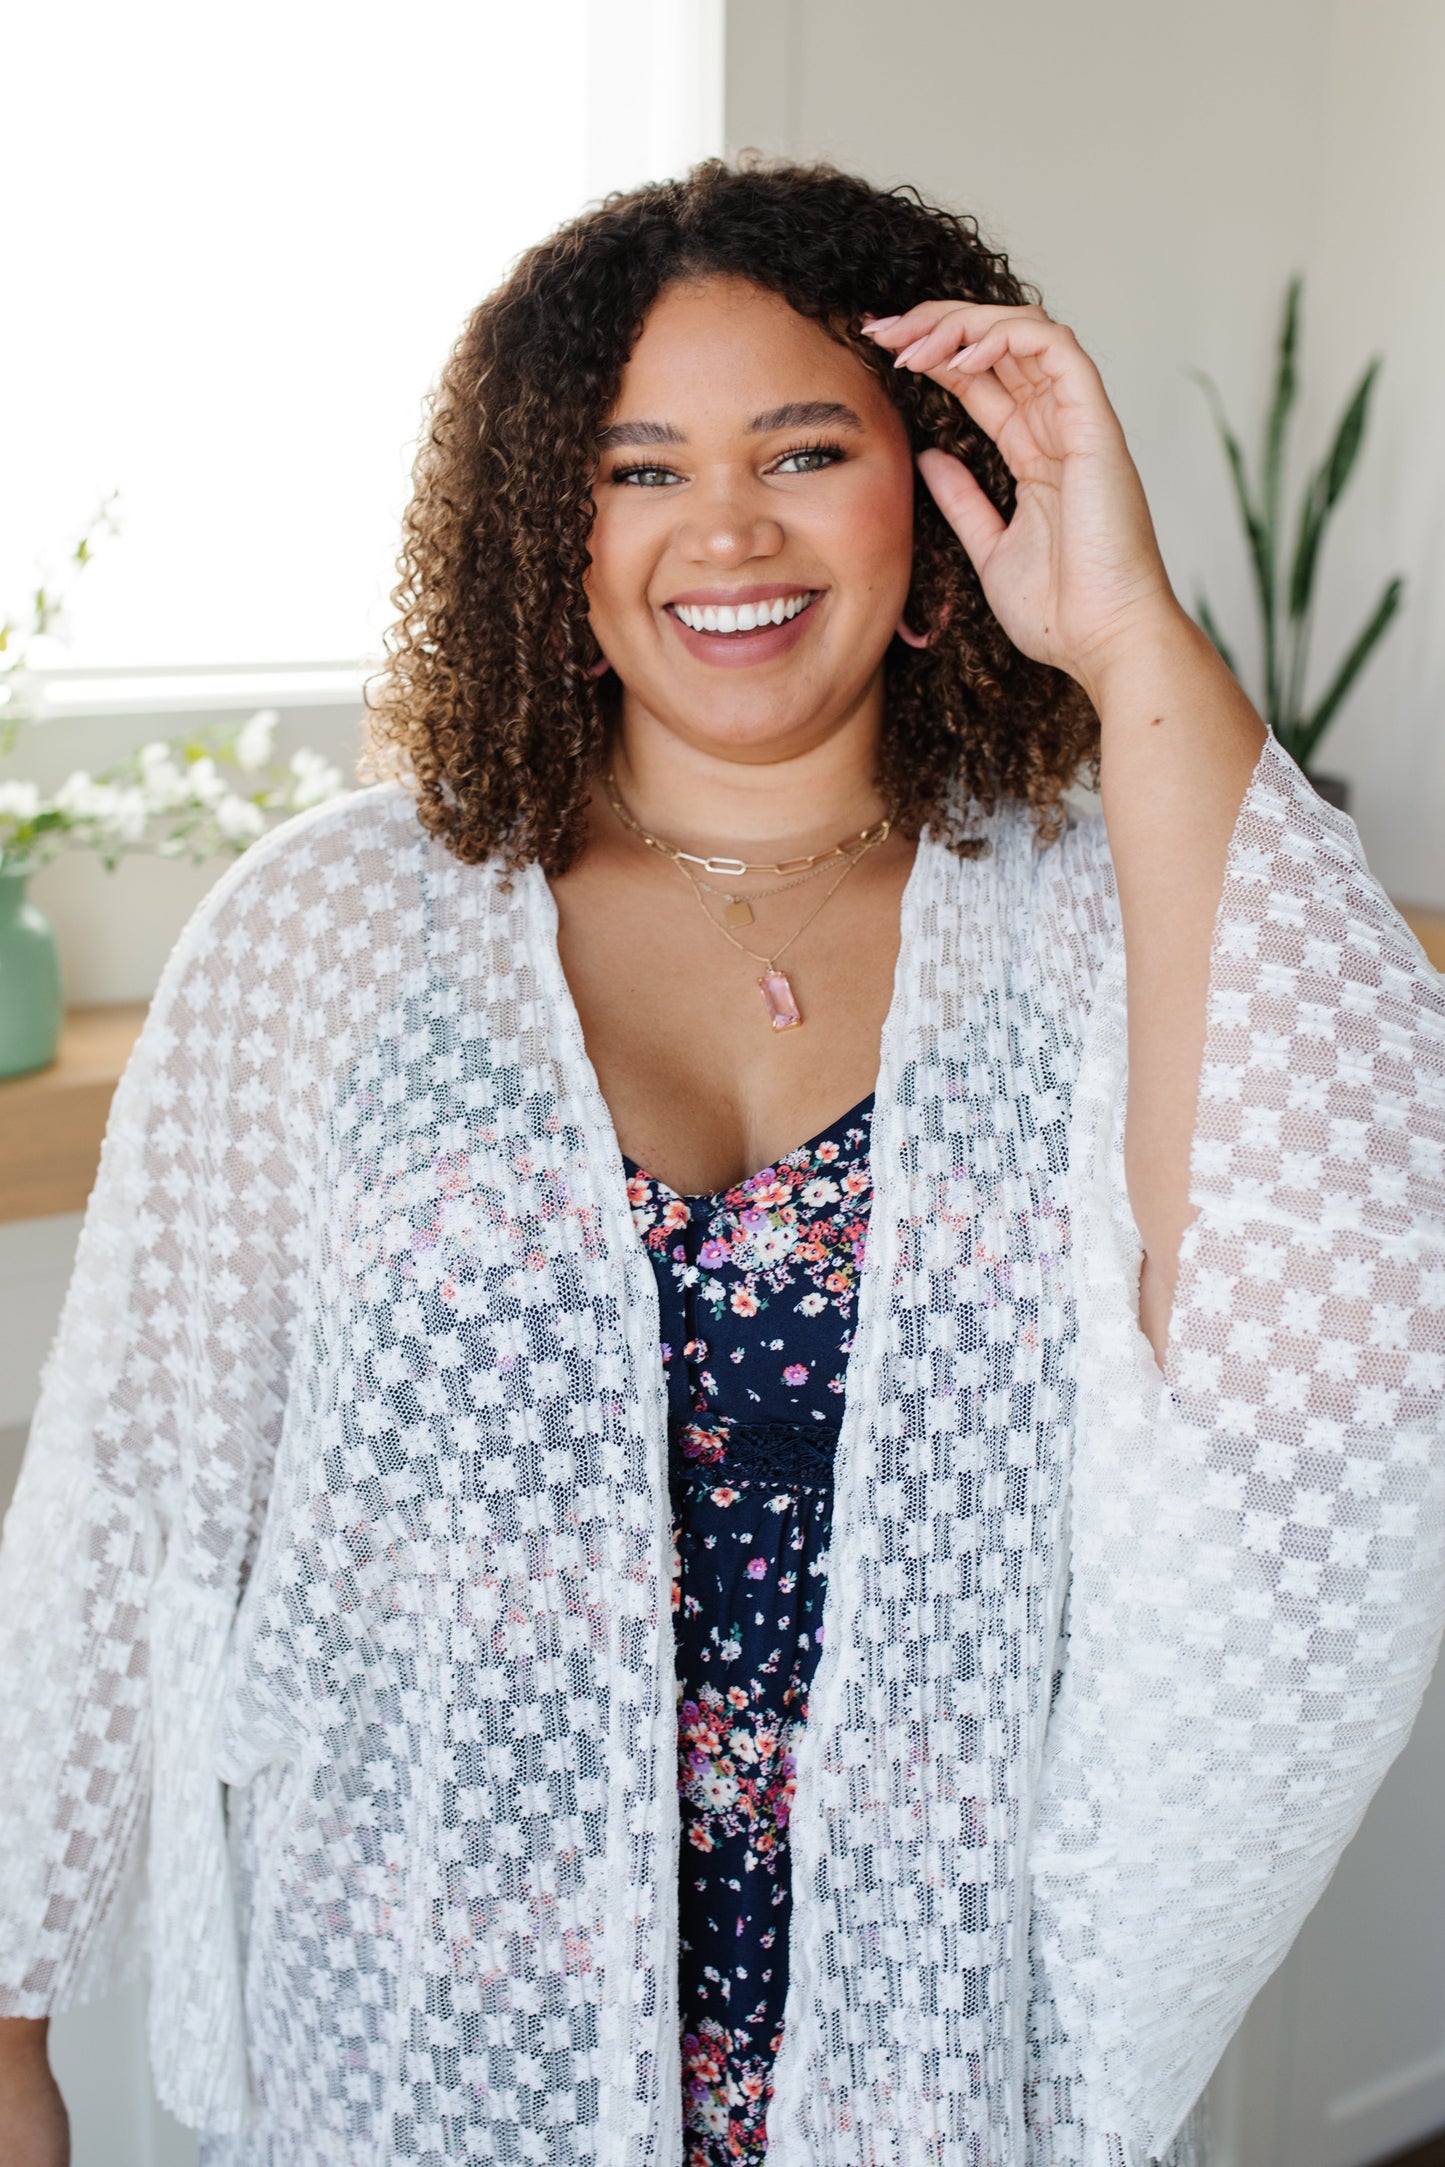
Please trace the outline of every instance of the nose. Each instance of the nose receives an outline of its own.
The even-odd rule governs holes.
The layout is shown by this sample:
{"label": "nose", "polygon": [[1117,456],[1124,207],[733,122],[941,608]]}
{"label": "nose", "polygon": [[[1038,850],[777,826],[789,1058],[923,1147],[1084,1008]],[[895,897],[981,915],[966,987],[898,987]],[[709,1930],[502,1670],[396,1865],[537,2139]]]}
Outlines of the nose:
{"label": "nose", "polygon": [[756,559],[776,557],[784,546],[784,531],[772,508],[756,501],[755,485],[726,471],[699,477],[688,494],[687,519],[678,541],[683,555],[691,562],[732,568]]}

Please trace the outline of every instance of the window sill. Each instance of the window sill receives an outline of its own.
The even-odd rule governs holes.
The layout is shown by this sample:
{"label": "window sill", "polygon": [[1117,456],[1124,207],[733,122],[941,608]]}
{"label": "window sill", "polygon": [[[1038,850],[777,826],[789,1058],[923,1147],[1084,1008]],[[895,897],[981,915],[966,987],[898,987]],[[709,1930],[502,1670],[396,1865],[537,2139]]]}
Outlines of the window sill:
{"label": "window sill", "polygon": [[269,706],[288,709],[344,705],[360,700],[366,669],[354,662],[344,662],[61,670],[35,674],[36,705],[40,720],[256,709]]}

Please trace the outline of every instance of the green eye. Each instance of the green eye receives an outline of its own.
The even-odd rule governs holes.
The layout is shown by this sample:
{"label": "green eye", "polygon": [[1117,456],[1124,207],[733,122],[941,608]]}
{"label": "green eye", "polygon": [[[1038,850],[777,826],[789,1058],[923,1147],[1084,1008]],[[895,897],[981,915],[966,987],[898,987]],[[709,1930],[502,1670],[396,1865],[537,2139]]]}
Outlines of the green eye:
{"label": "green eye", "polygon": [[[812,444],[798,446],[782,454],[776,464],[775,470],[804,473],[821,471],[845,457],[842,447],[834,444]],[[798,465],[792,464],[799,461],[808,463]]]}
{"label": "green eye", "polygon": [[636,466],[615,470],[612,478],[615,483],[627,483],[643,487],[655,487],[677,479],[673,471],[659,466]]}

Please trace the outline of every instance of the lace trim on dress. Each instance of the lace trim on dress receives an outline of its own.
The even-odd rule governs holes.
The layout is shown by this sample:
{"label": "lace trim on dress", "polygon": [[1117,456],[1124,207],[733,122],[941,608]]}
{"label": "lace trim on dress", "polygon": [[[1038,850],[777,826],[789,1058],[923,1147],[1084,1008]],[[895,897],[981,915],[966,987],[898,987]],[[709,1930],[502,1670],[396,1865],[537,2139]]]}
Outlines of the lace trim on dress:
{"label": "lace trim on dress", "polygon": [[[787,1421],[688,1426],[673,1430],[669,1462],[672,1481],[715,1486],[722,1475],[729,1482],[752,1480],[775,1483],[791,1488],[801,1484],[829,1484],[832,1480],[839,1429],[838,1424],[804,1424]],[[726,1447],[722,1465],[695,1449],[699,1440],[716,1438]]]}

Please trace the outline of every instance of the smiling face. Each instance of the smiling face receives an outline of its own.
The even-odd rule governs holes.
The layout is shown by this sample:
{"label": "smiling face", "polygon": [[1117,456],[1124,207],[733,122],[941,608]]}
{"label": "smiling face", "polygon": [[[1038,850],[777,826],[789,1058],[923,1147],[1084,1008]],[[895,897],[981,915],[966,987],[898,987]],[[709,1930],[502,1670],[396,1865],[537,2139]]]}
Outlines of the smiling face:
{"label": "smiling face", "polygon": [[672,284],[657,300],[634,347],[600,442],[586,592],[593,631],[624,687],[624,724],[642,713],[700,750],[746,759],[773,759],[808,750],[848,722],[882,723],[883,658],[906,598],[911,572],[914,468],[903,420],[876,379],[857,357],[779,297],[743,279],[711,277]]}

